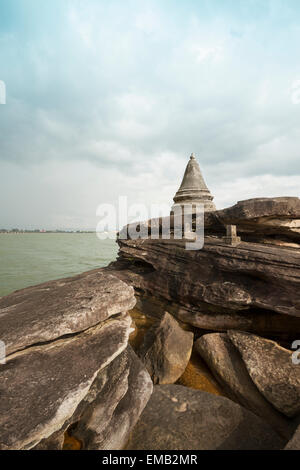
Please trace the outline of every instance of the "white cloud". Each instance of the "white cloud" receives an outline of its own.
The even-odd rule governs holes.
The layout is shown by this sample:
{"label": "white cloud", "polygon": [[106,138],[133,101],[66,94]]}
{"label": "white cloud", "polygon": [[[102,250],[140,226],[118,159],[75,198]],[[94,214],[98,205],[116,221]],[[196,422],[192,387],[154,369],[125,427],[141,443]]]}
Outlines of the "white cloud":
{"label": "white cloud", "polygon": [[147,10],[140,12],[136,17],[135,23],[137,28],[147,34],[155,33],[156,31],[160,29],[161,23],[160,17],[159,17],[158,13],[153,11],[154,10],[147,9]]}
{"label": "white cloud", "polygon": [[[24,24],[12,32],[0,33],[1,79],[5,80],[9,94],[7,105],[0,108],[1,149],[0,156],[2,162],[0,180],[3,223],[15,225],[20,220],[34,223],[43,220],[44,208],[51,214],[53,224],[72,218],[86,226],[93,222],[95,208],[100,202],[113,199],[123,193],[135,202],[172,204],[191,151],[196,153],[208,184],[220,208],[246,197],[296,194],[300,171],[299,130],[300,106],[292,106],[298,98],[299,67],[296,61],[300,36],[296,15],[288,15],[284,6],[272,8],[272,15],[254,1],[250,10],[245,3],[227,10],[219,1],[178,3],[150,0],[141,6],[141,2],[101,2],[88,0],[67,2],[52,0],[41,7],[39,2],[33,2],[31,9],[22,10]],[[31,18],[34,8],[40,8],[40,17]],[[283,9],[286,14],[284,26],[279,27]]]}
{"label": "white cloud", "polygon": [[218,209],[230,206],[241,200],[259,197],[272,197],[291,196],[300,197],[300,175],[290,176],[274,176],[270,174],[263,175],[252,177],[238,178],[231,181],[222,182],[214,189],[215,201]]}
{"label": "white cloud", "polygon": [[195,53],[196,57],[196,62],[201,63],[208,60],[214,61],[219,60],[222,56],[222,52],[223,52],[222,48],[218,46],[216,47],[199,47],[195,46],[193,49]]}

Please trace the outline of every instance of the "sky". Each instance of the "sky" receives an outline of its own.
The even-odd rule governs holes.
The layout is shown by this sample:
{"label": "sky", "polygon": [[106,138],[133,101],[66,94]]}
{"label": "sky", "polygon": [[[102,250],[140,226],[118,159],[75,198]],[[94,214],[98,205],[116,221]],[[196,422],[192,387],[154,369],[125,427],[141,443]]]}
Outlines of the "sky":
{"label": "sky", "polygon": [[209,188],[219,209],[230,206],[241,200],[254,197],[299,196],[300,180],[300,0],[0,0],[0,80],[6,84],[6,104],[0,104],[0,228],[69,228],[94,229],[98,221],[96,211],[99,204],[118,204],[118,196],[126,196],[129,203],[171,205],[191,153],[195,153]]}

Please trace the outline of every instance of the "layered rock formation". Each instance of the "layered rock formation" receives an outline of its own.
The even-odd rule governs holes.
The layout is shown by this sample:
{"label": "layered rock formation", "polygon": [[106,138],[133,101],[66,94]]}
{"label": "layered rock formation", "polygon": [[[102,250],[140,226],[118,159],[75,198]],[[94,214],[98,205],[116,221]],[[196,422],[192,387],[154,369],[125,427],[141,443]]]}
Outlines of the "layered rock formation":
{"label": "layered rock formation", "polygon": [[[121,448],[125,443],[131,429],[150,396],[152,388],[150,377],[132,351],[122,352],[128,347],[128,338],[131,331],[131,319],[127,312],[135,305],[133,289],[111,275],[96,270],[76,277],[47,283],[17,292],[1,299],[0,320],[1,338],[7,346],[6,364],[0,365],[1,391],[0,416],[0,449],[62,448],[65,432],[70,425],[80,422],[79,438],[89,448]],[[119,383],[115,395],[108,392],[113,383],[108,383],[107,377],[113,377]],[[97,423],[95,416],[100,418],[103,405],[105,409],[105,423]]]}
{"label": "layered rock formation", "polygon": [[237,225],[239,233],[245,240],[282,245],[284,244],[300,248],[300,200],[296,197],[278,197],[276,198],[257,198],[239,202],[234,206],[217,212],[216,216],[224,225]]}
{"label": "layered rock formation", "polygon": [[[0,299],[0,331],[7,350],[7,363],[0,366],[1,391],[0,418],[0,449],[58,449],[65,448],[98,449],[268,449],[299,448],[300,390],[300,366],[292,361],[291,343],[300,338],[300,289],[299,198],[275,198],[243,201],[231,208],[205,212],[205,237],[203,250],[186,250],[186,239],[132,239],[124,237],[129,229],[123,229],[118,261],[103,269],[23,290]],[[143,233],[151,233],[151,226],[160,229],[166,222],[170,223],[172,234],[181,232],[180,221],[172,217],[140,223]],[[227,225],[235,227],[242,243],[229,245],[225,236]],[[129,310],[136,326],[133,332]],[[129,339],[140,359],[128,344]]]}
{"label": "layered rock formation", "polygon": [[150,314],[154,312],[159,316],[166,310],[173,314],[180,320],[203,330],[224,331],[231,329],[245,330],[268,336],[276,336],[289,339],[292,333],[294,340],[296,332],[300,332],[300,252],[243,242],[236,248],[226,245],[218,238],[205,239],[205,247],[199,251],[186,251],[184,241],[166,240],[120,240],[120,260],[110,268],[120,278],[134,286],[142,309]]}
{"label": "layered rock formation", "polygon": [[[118,261],[107,269],[135,288],[137,299],[137,307],[142,313],[158,323],[166,311],[193,330],[196,340],[195,347],[217,381],[221,391],[209,381],[207,390],[214,394],[223,394],[267,423],[286,443],[292,436],[299,418],[299,392],[300,366],[292,362],[292,353],[289,349],[294,341],[300,337],[300,251],[298,226],[300,221],[299,198],[273,198],[242,201],[233,207],[219,211],[205,213],[205,237],[203,250],[186,250],[186,239],[178,240],[171,235],[182,231],[181,221],[173,217],[144,222],[140,226],[150,235],[152,226],[160,231],[169,223],[171,239],[123,239],[128,228],[123,229]],[[155,386],[155,392],[142,418],[134,432],[129,448],[146,448],[152,438],[160,450],[160,438],[170,450],[175,444],[180,448],[179,438],[163,440],[152,414],[160,399],[155,397],[163,393]],[[241,240],[236,246],[228,244],[225,234],[227,225],[235,227]],[[186,384],[184,376],[188,376],[189,364],[179,383]],[[217,448],[217,444],[210,444],[206,441],[206,448]],[[239,448],[237,443],[230,442],[231,448]],[[289,445],[295,445],[297,433]],[[165,428],[166,434],[171,436],[171,429]]]}
{"label": "layered rock formation", "polygon": [[[300,249],[283,246],[278,247],[271,243],[266,244],[244,241],[240,228],[251,220],[252,231],[259,233],[263,218],[270,219],[271,215],[276,213],[276,218],[298,217],[299,198],[281,198],[277,199],[246,201],[237,205],[244,208],[241,216],[238,207],[206,214],[205,221],[206,236],[203,249],[196,251],[186,250],[186,240],[153,240],[149,239],[137,240],[124,239],[119,240],[120,250],[119,260],[110,267],[118,271],[117,276],[133,285],[145,312],[153,310],[159,315],[166,310],[173,314],[180,320],[205,330],[224,331],[231,329],[245,330],[268,336],[286,338],[300,331]],[[237,223],[238,232],[242,237],[242,242],[236,247],[225,244],[223,237],[226,223]],[[273,235],[282,236],[281,229],[273,225]],[[240,214],[240,219],[234,218],[231,214]],[[147,308],[147,304],[155,302],[155,306]],[[170,218],[171,227],[175,220]],[[294,219],[296,225],[300,219]],[[154,224],[163,222],[155,220]],[[147,225],[152,225],[150,220]]]}

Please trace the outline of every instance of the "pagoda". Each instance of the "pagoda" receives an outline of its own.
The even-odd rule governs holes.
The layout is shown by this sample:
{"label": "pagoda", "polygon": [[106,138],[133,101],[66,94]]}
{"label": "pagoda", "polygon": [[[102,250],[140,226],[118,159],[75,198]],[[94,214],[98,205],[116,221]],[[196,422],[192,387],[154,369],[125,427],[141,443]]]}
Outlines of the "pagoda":
{"label": "pagoda", "polygon": [[211,212],[216,210],[215,204],[213,202],[214,197],[211,194],[205,182],[203,177],[198,163],[196,159],[194,154],[192,154],[189,161],[187,166],[185,172],[181,185],[174,198],[174,204],[172,207],[172,212],[179,206],[183,207],[188,204],[189,205],[203,204],[205,212]]}

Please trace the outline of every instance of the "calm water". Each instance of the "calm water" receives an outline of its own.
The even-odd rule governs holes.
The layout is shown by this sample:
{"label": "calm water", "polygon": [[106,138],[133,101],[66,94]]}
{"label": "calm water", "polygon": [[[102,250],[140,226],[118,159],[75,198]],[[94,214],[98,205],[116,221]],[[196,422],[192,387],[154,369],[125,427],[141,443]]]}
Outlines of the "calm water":
{"label": "calm water", "polygon": [[118,245],[114,240],[99,240],[95,234],[38,234],[0,234],[0,296],[6,295],[16,290],[50,280],[74,275],[88,270],[107,265],[117,257]]}

